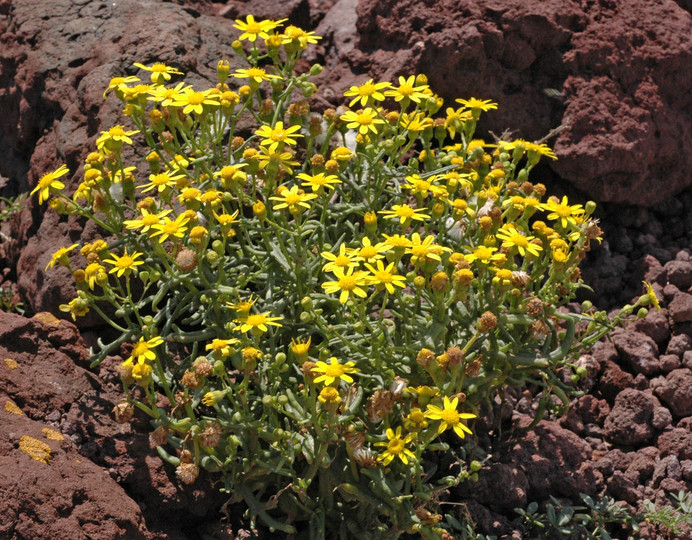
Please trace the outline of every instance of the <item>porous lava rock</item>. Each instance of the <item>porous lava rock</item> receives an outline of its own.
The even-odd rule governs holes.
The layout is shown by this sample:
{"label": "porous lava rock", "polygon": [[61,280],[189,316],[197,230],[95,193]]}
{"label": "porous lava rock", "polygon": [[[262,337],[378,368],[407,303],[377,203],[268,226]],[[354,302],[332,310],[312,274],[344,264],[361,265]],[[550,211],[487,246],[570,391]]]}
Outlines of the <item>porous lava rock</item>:
{"label": "porous lava rock", "polygon": [[617,444],[631,446],[650,440],[654,434],[654,430],[651,424],[651,420],[656,407],[661,406],[658,401],[649,391],[642,391],[632,388],[627,388],[618,394],[613,407],[604,422],[604,432],[607,439]]}

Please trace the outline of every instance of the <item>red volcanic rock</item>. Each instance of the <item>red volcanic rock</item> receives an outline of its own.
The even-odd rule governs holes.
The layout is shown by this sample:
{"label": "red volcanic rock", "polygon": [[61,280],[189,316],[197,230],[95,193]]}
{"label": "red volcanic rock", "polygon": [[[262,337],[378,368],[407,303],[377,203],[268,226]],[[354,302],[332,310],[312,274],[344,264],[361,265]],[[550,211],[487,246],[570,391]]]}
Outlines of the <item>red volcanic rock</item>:
{"label": "red volcanic rock", "polygon": [[500,111],[485,116],[481,126],[500,135],[506,127],[520,137],[535,140],[564,124],[554,146],[559,159],[550,165],[557,173],[597,200],[623,202],[646,206],[655,204],[689,185],[692,174],[692,158],[683,149],[692,142],[688,101],[692,83],[684,74],[692,70],[692,16],[673,0],[629,2],[626,6],[611,2],[580,4],[556,1],[502,2],[498,0],[421,2],[414,0],[362,0],[358,5],[358,45],[343,64],[323,75],[339,96],[348,86],[373,76],[381,80],[395,80],[397,75],[426,72],[432,88],[452,106],[454,97],[490,98],[500,104]]}
{"label": "red volcanic rock", "polygon": [[658,400],[649,392],[628,388],[618,394],[614,405],[604,423],[604,434],[608,440],[617,444],[632,446],[651,439],[655,433],[651,424],[651,420],[656,407],[660,406]]}
{"label": "red volcanic rock", "polygon": [[677,418],[692,415],[692,370],[685,368],[676,369],[667,374],[665,378],[659,377],[651,381],[651,387],[655,394],[664,402]]}
{"label": "red volcanic rock", "polygon": [[617,329],[612,334],[612,340],[616,348],[621,355],[629,364],[636,373],[642,373],[646,375],[650,375],[660,370],[658,355],[658,348],[655,341],[647,335]]}

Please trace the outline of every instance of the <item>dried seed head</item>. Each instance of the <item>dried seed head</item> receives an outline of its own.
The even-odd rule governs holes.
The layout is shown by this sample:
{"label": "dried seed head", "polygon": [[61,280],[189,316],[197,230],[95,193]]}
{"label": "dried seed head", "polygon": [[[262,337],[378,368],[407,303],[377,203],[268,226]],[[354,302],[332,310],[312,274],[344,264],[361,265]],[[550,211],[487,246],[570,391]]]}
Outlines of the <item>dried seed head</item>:
{"label": "dried seed head", "polygon": [[395,403],[392,392],[388,390],[378,389],[368,400],[366,410],[369,420],[373,423],[378,423],[386,416],[390,414]]}
{"label": "dried seed head", "polygon": [[199,357],[194,363],[193,367],[195,374],[199,377],[207,377],[213,373],[213,366],[206,357]]}
{"label": "dried seed head", "polygon": [[166,428],[162,426],[158,426],[154,431],[150,432],[149,436],[150,440],[154,445],[159,446],[165,445],[168,441],[168,434]]}
{"label": "dried seed head", "polygon": [[199,468],[195,464],[191,463],[181,463],[176,469],[176,474],[181,481],[186,484],[190,484],[194,483],[197,478],[199,474]]}
{"label": "dried seed head", "polygon": [[115,405],[112,411],[113,411],[115,418],[116,422],[121,424],[128,423],[132,418],[134,414],[135,409],[133,404],[124,401]]}
{"label": "dried seed head", "polygon": [[300,367],[300,368],[304,375],[306,381],[311,382],[319,375],[311,370],[317,366],[316,362],[309,361],[305,361]]}
{"label": "dried seed head", "polygon": [[202,381],[198,380],[196,373],[193,371],[186,370],[181,378],[181,384],[186,387],[190,389],[194,389],[198,388],[202,385]]}
{"label": "dried seed head", "polygon": [[530,332],[534,340],[541,340],[545,338],[549,333],[548,328],[545,322],[541,320],[536,320],[530,327]]}
{"label": "dried seed head", "polygon": [[183,449],[180,454],[179,458],[181,463],[186,463],[184,464],[190,463],[192,462],[194,457],[191,451],[187,449]]}
{"label": "dried seed head", "polygon": [[222,427],[218,423],[214,422],[200,433],[200,442],[203,446],[207,447],[212,448],[218,445],[221,441]]}
{"label": "dried seed head", "polygon": [[390,387],[390,392],[392,393],[392,397],[396,400],[400,398],[403,392],[408,385],[408,381],[398,376],[393,380],[393,381]]}
{"label": "dried seed head", "polygon": [[175,260],[179,268],[184,272],[190,272],[196,268],[198,263],[196,252],[187,248],[183,248],[177,255]]}
{"label": "dried seed head", "polygon": [[496,315],[489,311],[487,311],[482,314],[478,323],[478,329],[482,332],[486,333],[492,331],[497,325],[498,320]]}
{"label": "dried seed head", "polygon": [[527,304],[526,311],[527,314],[533,316],[539,316],[543,313],[544,305],[542,301],[538,297],[533,296],[529,300]]}
{"label": "dried seed head", "polygon": [[449,348],[446,352],[446,354],[449,360],[449,368],[457,367],[461,366],[463,362],[465,357],[462,351],[459,347],[454,346]]}
{"label": "dried seed head", "polygon": [[345,434],[345,438],[347,443],[353,452],[362,448],[365,442],[365,435],[360,432],[351,432]]}
{"label": "dried seed head", "polygon": [[521,271],[512,271],[512,284],[516,287],[522,287],[520,288],[526,287],[530,280],[530,276],[527,272]]}
{"label": "dried seed head", "polygon": [[482,362],[481,357],[477,357],[467,365],[464,371],[465,375],[470,376],[468,377],[473,377],[477,376],[480,371],[481,365],[482,367]]}
{"label": "dried seed head", "polygon": [[377,468],[377,461],[376,457],[370,448],[361,447],[353,451],[353,456],[356,463],[362,467],[367,468]]}

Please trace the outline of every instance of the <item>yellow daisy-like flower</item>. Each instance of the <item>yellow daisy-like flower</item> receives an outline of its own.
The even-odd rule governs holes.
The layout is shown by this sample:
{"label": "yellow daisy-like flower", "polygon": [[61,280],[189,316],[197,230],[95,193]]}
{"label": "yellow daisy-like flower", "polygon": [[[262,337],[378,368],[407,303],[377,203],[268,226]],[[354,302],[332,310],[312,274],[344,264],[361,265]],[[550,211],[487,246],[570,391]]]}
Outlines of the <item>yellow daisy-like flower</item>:
{"label": "yellow daisy-like flower", "polygon": [[475,110],[479,110],[485,112],[490,110],[497,109],[497,103],[495,103],[490,100],[481,100],[473,97],[467,100],[465,99],[456,99],[455,101],[460,104],[469,109]]}
{"label": "yellow daisy-like flower", "polygon": [[373,245],[368,237],[364,237],[361,241],[361,247],[353,250],[353,253],[359,257],[363,262],[373,262],[384,258],[383,254],[391,249],[385,242],[380,242],[374,245]]}
{"label": "yellow daisy-like flower", "polygon": [[307,340],[299,338],[297,339],[292,339],[290,345],[290,349],[291,351],[299,362],[305,362],[308,358],[308,353],[311,343],[311,336]]}
{"label": "yellow daisy-like flower", "polygon": [[433,127],[433,122],[431,118],[425,116],[425,113],[420,112],[410,114],[404,113],[401,116],[401,126],[410,132],[409,136]]}
{"label": "yellow daisy-like flower", "polygon": [[299,162],[293,159],[294,156],[291,152],[278,150],[274,152],[265,147],[260,147],[261,152],[258,157],[258,163],[260,168],[265,169],[270,165],[274,165],[291,174],[293,173],[293,166],[299,165]]}
{"label": "yellow daisy-like flower", "polygon": [[171,79],[171,75],[183,75],[184,73],[174,68],[163,63],[154,63],[150,68],[140,63],[134,63],[135,66],[151,73],[150,77],[152,82],[156,85],[163,84]]}
{"label": "yellow daisy-like flower", "polygon": [[416,85],[415,81],[416,77],[412,75],[407,78],[400,76],[398,78],[399,86],[385,92],[385,96],[394,98],[398,102],[405,100],[409,100],[419,104],[423,98],[424,99],[428,96],[423,92],[430,87],[424,84]]}
{"label": "yellow daisy-like flower", "polygon": [[41,204],[50,197],[51,192],[58,191],[65,188],[65,184],[56,179],[70,172],[64,164],[53,172],[43,175],[39,180],[36,187],[29,193],[32,195],[38,192],[39,194],[39,204]]}
{"label": "yellow daisy-like flower", "polygon": [[181,174],[175,175],[171,175],[169,172],[165,171],[157,174],[150,174],[148,183],[138,187],[144,193],[155,190],[159,193],[164,192],[167,188],[175,186],[177,181],[185,177],[186,176]]}
{"label": "yellow daisy-like flower", "polygon": [[341,290],[339,300],[342,304],[347,302],[351,294],[363,298],[367,297],[367,293],[362,287],[367,285],[367,272],[363,271],[358,271],[354,273],[354,267],[349,267],[345,273],[342,267],[332,269],[332,273],[336,276],[337,280],[325,282],[321,285],[326,294],[332,294]]}
{"label": "yellow daisy-like flower", "polygon": [[648,302],[655,307],[657,311],[661,311],[660,302],[653,288],[651,283],[644,281],[643,282],[646,288],[646,296],[648,296]]}
{"label": "yellow daisy-like flower", "polygon": [[129,83],[134,82],[138,82],[141,80],[135,76],[128,76],[126,77],[118,77],[112,78],[103,94],[104,99],[106,98],[109,91],[119,89]]}
{"label": "yellow daisy-like flower", "polygon": [[80,291],[78,297],[72,300],[67,304],[63,304],[59,305],[59,310],[70,314],[74,322],[78,316],[85,316],[89,311],[89,302],[85,296],[81,296],[85,294]]}
{"label": "yellow daisy-like flower", "polygon": [[387,447],[378,457],[378,461],[382,461],[385,466],[389,465],[395,457],[398,457],[404,465],[408,465],[409,459],[416,460],[415,455],[405,446],[416,438],[416,433],[411,433],[402,438],[402,429],[400,425],[394,432],[390,427],[386,431],[388,441],[374,443],[375,446]]}
{"label": "yellow daisy-like flower", "polygon": [[542,249],[542,247],[530,241],[535,237],[525,235],[514,227],[509,227],[500,229],[497,234],[497,238],[503,241],[502,246],[504,248],[515,248],[521,256],[526,256],[527,252],[537,257]]}
{"label": "yellow daisy-like flower", "polygon": [[148,92],[149,96],[147,100],[160,103],[161,107],[166,107],[172,105],[175,100],[180,98],[181,94],[186,90],[193,88],[189,86],[185,87],[185,82],[180,82],[174,87],[168,88],[162,85],[158,85],[151,88]]}
{"label": "yellow daisy-like flower", "polygon": [[295,145],[297,141],[296,137],[304,137],[298,133],[302,126],[296,125],[285,128],[283,122],[279,120],[274,127],[266,125],[261,126],[255,133],[259,136],[263,138],[260,142],[260,146],[268,146],[269,152],[276,152],[280,145],[282,149],[284,145]]}
{"label": "yellow daisy-like flower", "polygon": [[278,21],[266,20],[256,21],[253,15],[247,15],[246,20],[236,19],[233,26],[243,32],[238,38],[240,40],[247,40],[253,43],[259,38],[266,39],[269,37],[269,33],[286,21],[288,19],[282,19]]}
{"label": "yellow daisy-like flower", "polygon": [[551,198],[545,203],[540,205],[541,209],[550,212],[547,217],[549,220],[559,221],[562,227],[567,229],[568,225],[576,226],[578,221],[583,215],[585,211],[581,204],[569,205],[567,196],[563,196],[562,201],[559,201],[555,198]]}
{"label": "yellow daisy-like flower", "polygon": [[312,373],[321,374],[313,380],[316,383],[324,383],[325,386],[330,386],[335,383],[337,384],[342,380],[348,383],[353,383],[353,378],[349,375],[361,371],[355,367],[355,362],[349,361],[343,364],[339,363],[336,357],[329,357],[329,363],[322,361],[316,362],[316,366],[311,369]]}
{"label": "yellow daisy-like flower", "polygon": [[237,69],[233,76],[236,78],[248,78],[250,83],[260,84],[264,80],[280,79],[281,77],[277,75],[267,73],[264,69],[260,68],[253,67],[248,69]]}
{"label": "yellow daisy-like flower", "polygon": [[235,310],[238,315],[238,320],[245,321],[249,315],[249,313],[255,303],[257,299],[251,295],[249,299],[240,301],[234,304],[227,301],[226,306]]}
{"label": "yellow daisy-like flower", "polygon": [[[480,245],[474,249],[471,253],[464,255],[465,260],[470,263],[477,261],[483,264],[488,264],[503,260],[506,258],[503,254],[495,254],[497,247]],[[468,245],[466,249],[472,249]]]}
{"label": "yellow daisy-like flower", "polygon": [[401,249],[403,254],[403,249],[407,248],[411,246],[411,240],[407,237],[403,235],[392,235],[382,234],[385,239],[385,244],[392,249]]}
{"label": "yellow daisy-like flower", "polygon": [[322,39],[322,37],[318,36],[312,31],[306,31],[301,28],[291,25],[289,25],[284,31],[282,37],[282,45],[297,47],[301,49],[306,49],[308,44],[316,44],[318,40]]}
{"label": "yellow daisy-like flower", "polygon": [[130,256],[126,249],[122,256],[112,255],[112,259],[107,259],[103,261],[114,266],[108,273],[117,273],[116,276],[120,277],[124,274],[129,275],[133,269],[140,265],[144,264],[144,261],[138,260],[138,258],[143,256],[143,253],[134,251]]}
{"label": "yellow daisy-like flower", "polygon": [[51,262],[50,260],[45,269],[46,271],[49,268],[53,268],[56,263],[58,263],[64,266],[69,266],[69,261],[67,255],[68,253],[78,246],[78,244],[74,244],[68,247],[62,247],[57,250],[51,257]]}
{"label": "yellow daisy-like flower", "polygon": [[268,198],[279,202],[272,207],[276,210],[287,208],[292,213],[302,212],[301,208],[306,209],[310,209],[310,205],[307,201],[317,198],[318,195],[314,193],[309,194],[305,193],[296,186],[292,186],[289,190],[284,190],[280,196],[274,196]]}
{"label": "yellow daisy-like flower", "polygon": [[395,291],[394,286],[405,287],[405,277],[396,273],[395,265],[393,262],[388,264],[386,268],[381,260],[376,260],[376,267],[366,263],[365,266],[372,274],[367,276],[369,283],[378,287],[386,289],[389,294],[394,294]]}
{"label": "yellow daisy-like flower", "polygon": [[105,267],[96,262],[87,265],[84,271],[85,275],[85,279],[89,286],[92,291],[97,283],[101,285],[107,282],[107,275]]}
{"label": "yellow daisy-like flower", "polygon": [[447,251],[451,253],[452,249],[447,247],[441,246],[433,243],[435,239],[432,235],[427,236],[423,241],[418,233],[413,233],[411,237],[411,245],[406,249],[406,253],[411,254],[411,261],[414,265],[423,264],[431,259],[441,261],[440,253]]}
{"label": "yellow daisy-like flower", "polygon": [[421,178],[417,173],[404,178],[410,183],[401,185],[402,189],[408,189],[414,195],[419,195],[423,198],[426,198],[431,193],[435,198],[440,197],[445,197],[449,194],[445,187],[436,185],[434,183],[439,177],[438,175],[434,175],[426,179]]}
{"label": "yellow daisy-like flower", "polygon": [[383,210],[378,212],[379,214],[383,214],[386,219],[399,219],[399,221],[402,226],[406,226],[411,220],[422,221],[426,219],[430,219],[431,216],[423,213],[426,209],[415,209],[406,204],[401,205],[393,205],[391,210]]}
{"label": "yellow daisy-like flower", "polygon": [[472,434],[472,431],[461,421],[476,418],[476,415],[471,413],[460,413],[457,409],[459,399],[456,397],[450,401],[449,397],[445,396],[443,403],[443,408],[434,405],[428,404],[427,409],[425,413],[425,417],[432,420],[441,420],[438,430],[438,435],[451,427],[459,437],[463,439],[467,434]]}
{"label": "yellow daisy-like flower", "polygon": [[425,416],[424,412],[418,407],[413,407],[410,412],[404,419],[404,427],[410,432],[418,432],[428,427],[428,423]]}
{"label": "yellow daisy-like flower", "polygon": [[209,343],[205,346],[205,350],[210,351],[216,355],[224,358],[228,356],[233,352],[232,347],[241,343],[239,339],[235,338],[225,339],[220,339],[216,338]]}
{"label": "yellow daisy-like flower", "polygon": [[187,229],[186,225],[189,220],[190,219],[183,214],[181,214],[173,221],[166,217],[164,217],[162,222],[151,226],[151,228],[157,232],[152,233],[150,237],[160,236],[159,241],[161,244],[169,237],[182,238]]}
{"label": "yellow daisy-like flower", "polygon": [[105,150],[109,151],[117,149],[121,147],[123,143],[132,144],[132,140],[130,136],[140,132],[137,130],[125,131],[124,127],[120,125],[116,125],[107,131],[102,131],[100,136],[96,139],[96,144],[99,151]]}
{"label": "yellow daisy-like flower", "polygon": [[369,131],[376,134],[378,130],[377,126],[386,123],[383,119],[379,118],[377,112],[369,107],[360,112],[348,111],[339,117],[342,121],[347,122],[347,127],[350,129],[357,129],[361,135],[367,135]]}
{"label": "yellow daisy-like flower", "polygon": [[152,349],[163,343],[164,341],[160,336],[156,336],[146,341],[142,336],[139,340],[133,347],[131,355],[125,360],[124,365],[130,365],[136,361],[140,364],[142,364],[148,361],[152,361],[156,359],[156,354]]}
{"label": "yellow daisy-like flower", "polygon": [[313,192],[320,193],[328,188],[334,189],[334,185],[342,183],[342,181],[335,175],[320,173],[311,175],[306,173],[299,173],[296,178],[304,180],[301,185],[305,187],[311,187]]}
{"label": "yellow daisy-like flower", "polygon": [[235,322],[241,323],[239,327],[235,327],[237,331],[245,332],[250,331],[257,335],[268,331],[268,325],[279,327],[283,326],[276,321],[284,320],[282,316],[274,317],[270,316],[270,312],[266,312],[262,314],[250,314],[244,319],[236,319]]}
{"label": "yellow daisy-like flower", "polygon": [[368,80],[360,86],[351,86],[349,90],[343,93],[345,97],[350,97],[355,96],[348,105],[351,107],[359,101],[362,107],[375,101],[384,101],[385,95],[381,91],[392,86],[389,82],[374,83],[372,78]]}
{"label": "yellow daisy-like flower", "polygon": [[173,98],[172,105],[178,107],[183,107],[183,113],[186,114],[193,112],[198,115],[201,115],[204,111],[204,106],[217,107],[220,105],[218,94],[212,94],[210,90],[196,91],[191,88],[187,88],[182,91]]}
{"label": "yellow daisy-like flower", "polygon": [[141,208],[141,218],[133,220],[124,220],[123,223],[128,230],[133,230],[141,228],[141,232],[148,232],[152,226],[160,224],[163,218],[173,211],[171,210],[164,210],[159,213],[151,213],[145,208]]}
{"label": "yellow daisy-like flower", "polygon": [[357,267],[359,263],[362,259],[351,249],[347,248],[345,243],[342,243],[339,247],[339,253],[335,254],[325,251],[321,252],[321,256],[329,262],[323,266],[322,270],[325,272],[332,272],[336,269],[343,269]]}

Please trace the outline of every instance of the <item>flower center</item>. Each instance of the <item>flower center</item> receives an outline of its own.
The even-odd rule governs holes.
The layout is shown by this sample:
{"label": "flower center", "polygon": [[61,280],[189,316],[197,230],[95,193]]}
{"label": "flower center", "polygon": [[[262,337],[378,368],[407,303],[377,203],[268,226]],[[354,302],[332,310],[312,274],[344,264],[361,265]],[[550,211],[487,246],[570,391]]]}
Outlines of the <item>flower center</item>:
{"label": "flower center", "polygon": [[285,202],[290,206],[296,205],[297,204],[301,202],[302,198],[299,194],[293,193],[288,193],[285,197]]}
{"label": "flower center", "polygon": [[455,425],[459,423],[459,413],[455,410],[448,410],[444,409],[441,414],[441,420],[445,423],[449,425]]}
{"label": "flower center", "polygon": [[375,277],[379,282],[384,283],[391,283],[392,281],[392,275],[388,272],[384,271],[380,271],[375,274]]}
{"label": "flower center", "polygon": [[343,276],[339,281],[339,285],[342,290],[349,291],[355,289],[357,285],[355,276]]}
{"label": "flower center", "polygon": [[328,364],[324,369],[324,374],[328,376],[328,377],[337,378],[341,377],[344,373],[343,367],[339,364]]}
{"label": "flower center", "polygon": [[260,68],[251,68],[247,70],[247,75],[252,78],[257,78],[255,77],[263,78],[265,74],[265,70],[264,70]]}
{"label": "flower center", "polygon": [[267,318],[263,315],[259,314],[255,314],[253,315],[249,315],[247,319],[247,324],[251,325],[252,326],[258,326],[265,323]]}
{"label": "flower center", "polygon": [[528,245],[529,242],[528,242],[527,238],[522,235],[518,233],[515,233],[512,237],[512,242],[516,245],[520,247],[524,247]]}
{"label": "flower center", "polygon": [[348,257],[344,255],[340,255],[335,258],[334,264],[339,267],[346,267],[350,265],[352,260]]}
{"label": "flower center", "polygon": [[398,91],[401,95],[405,96],[409,96],[413,94],[414,90],[412,86],[407,84],[403,84],[405,85],[401,85]]}
{"label": "flower center", "polygon": [[199,92],[192,92],[187,96],[187,100],[189,104],[196,105],[202,104],[203,103],[205,99],[205,95],[203,93]]}
{"label": "flower center", "polygon": [[135,345],[133,349],[132,354],[133,357],[137,357],[145,355],[149,350],[149,345],[145,342],[140,342]]}
{"label": "flower center", "polygon": [[396,215],[399,217],[403,217],[408,218],[414,215],[414,209],[406,205],[404,205],[399,207],[396,211]]}
{"label": "flower center", "polygon": [[400,454],[404,450],[405,446],[402,440],[398,438],[395,438],[389,442],[388,447],[389,452],[395,454]]}
{"label": "flower center", "polygon": [[370,115],[364,114],[359,114],[356,119],[356,122],[361,125],[369,125],[373,124],[373,119]]}

